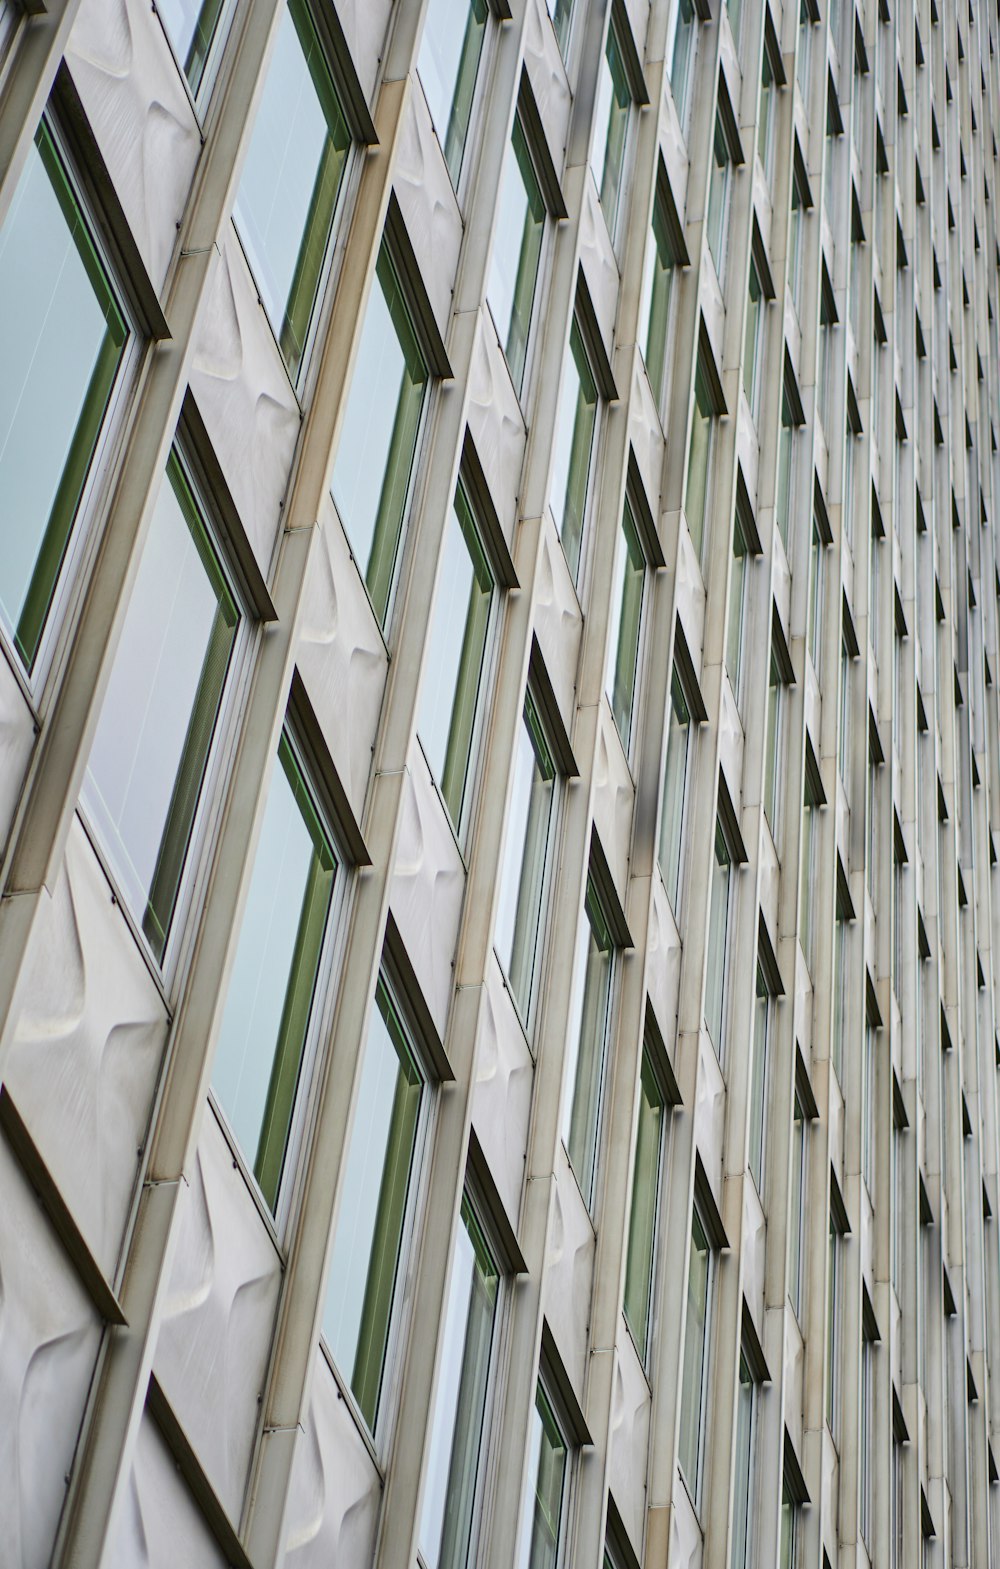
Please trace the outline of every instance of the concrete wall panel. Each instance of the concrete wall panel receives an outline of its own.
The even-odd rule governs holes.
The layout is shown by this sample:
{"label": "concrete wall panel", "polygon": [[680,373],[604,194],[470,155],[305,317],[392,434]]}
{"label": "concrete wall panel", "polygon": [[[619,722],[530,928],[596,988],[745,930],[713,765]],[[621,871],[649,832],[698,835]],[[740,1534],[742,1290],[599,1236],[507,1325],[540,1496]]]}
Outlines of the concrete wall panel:
{"label": "concrete wall panel", "polygon": [[107,1569],[194,1569],[225,1569],[226,1558],[204,1520],[158,1427],[147,1412],[143,1417],[137,1438],[134,1463],[128,1481],[117,1530],[107,1560]]}
{"label": "concrete wall panel", "polygon": [[333,0],[347,42],[353,64],[359,76],[363,90],[369,102],[372,103],[380,63],[383,55],[393,0]]}
{"label": "concrete wall panel", "polygon": [[663,1039],[672,1052],[676,1026],[681,954],[680,939],[666,893],[658,873],[654,871],[649,928],[647,940],[647,992]]}
{"label": "concrete wall panel", "polygon": [[711,1041],[706,1030],[702,1029],[699,1034],[699,1065],[695,1112],[695,1138],[705,1171],[712,1186],[717,1205],[722,1210],[721,1180],[724,1139],[725,1111],[725,1081]]}
{"label": "concrete wall panel", "polygon": [[557,1147],[543,1308],[566,1370],[578,1395],[582,1398],[586,1371],[595,1248],[594,1229],[561,1141]]}
{"label": "concrete wall panel", "polygon": [[744,1203],[742,1247],[743,1270],[742,1275],[743,1293],[754,1319],[759,1338],[763,1343],[764,1318],[765,1249],[767,1224],[752,1178],[748,1177],[743,1186]]}
{"label": "concrete wall panel", "polygon": [[571,91],[553,28],[546,10],[545,0],[528,0],[525,13],[524,36],[524,64],[544,130],[550,154],[557,173],[562,174],[571,106]]}
{"label": "concrete wall panel", "polygon": [[580,221],[579,262],[588,286],[605,349],[610,359],[612,355],[620,282],[618,267],[596,188],[588,170],[583,185]]}
{"label": "concrete wall panel", "polygon": [[581,611],[564,553],[550,518],[547,513],[543,521],[537,573],[534,609],[534,629],[567,732],[572,735],[574,726],[577,673],[583,624]]}
{"label": "concrete wall panel", "polygon": [[297,1434],[288,1509],[285,1569],[327,1569],[334,1564],[349,1569],[367,1569],[372,1561],[381,1494],[381,1482],[370,1455],[357,1430],[323,1353],[317,1350],[311,1397],[303,1433]]}
{"label": "concrete wall panel", "polygon": [[526,437],[524,422],[491,318],[484,307],[477,331],[470,364],[466,415],[469,428],[508,546],[512,546]]}
{"label": "concrete wall panel", "polygon": [[409,94],[392,181],[399,205],[442,336],[447,338],[454,284],[463,232],[462,216],[423,92],[416,88]]}
{"label": "concrete wall panel", "polygon": [[646,1516],[648,1448],[651,1401],[649,1387],[632,1340],[622,1319],[619,1324],[611,1398],[608,1471],[610,1486],[632,1546],[641,1562]]}
{"label": "concrete wall panel", "polygon": [[607,858],[621,903],[625,904],[631,841],[634,786],[609,705],[603,700],[599,712],[597,742],[594,761],[593,804],[594,822]]}
{"label": "concrete wall panel", "polygon": [[472,1112],[473,1124],[513,1229],[517,1230],[520,1213],[533,1079],[533,1064],[524,1033],[494,954],[487,964],[485,993],[476,1054],[476,1076]]}

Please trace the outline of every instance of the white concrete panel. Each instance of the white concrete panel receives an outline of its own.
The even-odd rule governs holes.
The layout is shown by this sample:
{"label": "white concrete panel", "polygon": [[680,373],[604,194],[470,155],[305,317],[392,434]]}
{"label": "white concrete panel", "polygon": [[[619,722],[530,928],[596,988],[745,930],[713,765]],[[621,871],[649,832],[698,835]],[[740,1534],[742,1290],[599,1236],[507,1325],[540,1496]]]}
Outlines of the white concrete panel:
{"label": "white concrete panel", "polygon": [[24,777],[33,747],[35,732],[34,718],[2,648],[0,648],[0,854],[3,853],[16,809]]}
{"label": "white concrete panel", "polygon": [[779,536],[775,528],[773,552],[774,566],[772,585],[774,599],[786,636],[790,636],[791,628],[790,612],[791,604],[791,580],[787,559]]}
{"label": "white concrete panel", "polygon": [[189,1188],[181,1196],[180,1232],[154,1360],[155,1375],[232,1520],[238,1519],[254,1440],[280,1284],[280,1259],[211,1109],[205,1112]]}
{"label": "white concrete panel", "polygon": [[353,65],[358,73],[364,93],[371,106],[373,100],[380,62],[382,57],[393,0],[333,0],[344,33]]}
{"label": "white concrete panel", "polygon": [[380,1478],[322,1352],[317,1350],[311,1397],[303,1433],[297,1434],[288,1506],[285,1569],[366,1569],[372,1563],[381,1492]]}
{"label": "white concrete panel", "polygon": [[47,1569],[98,1347],[102,1327],[6,1142],[0,1137],[0,1384],[0,1561],[6,1569]]}
{"label": "white concrete panel", "polygon": [[664,69],[663,80],[660,148],[678,210],[683,222],[687,204],[687,185],[689,168],[686,145],[671,91],[667,91],[669,72]]}
{"label": "white concrete panel", "polygon": [[341,526],[328,497],[324,502],[305,587],[296,663],[343,788],[357,820],[362,821],[371,770],[372,755],[387,676],[388,656],[375,617]]}
{"label": "white concrete panel", "polygon": [[626,0],[625,8],[639,59],[643,61],[645,54],[645,44],[650,8],[649,0]]}
{"label": "white concrete panel", "polygon": [[507,544],[512,547],[526,437],[524,422],[492,320],[485,308],[481,313],[470,363],[466,417],[469,428]]}
{"label": "white concrete panel", "polygon": [[604,346],[610,360],[613,356],[613,343],[620,281],[617,263],[594,181],[588,169],[583,185],[579,232],[579,263],[587,283]]}
{"label": "white concrete panel", "polygon": [[544,0],[527,0],[524,31],[524,63],[556,172],[562,175],[571,104],[571,94],[566,72]]}
{"label": "white concrete panel", "polygon": [[646,1512],[650,1397],[649,1388],[634,1345],[623,1321],[620,1318],[611,1396],[609,1447],[609,1484],[636,1555],[641,1562]]}
{"label": "white concrete panel", "polygon": [[759,1340],[764,1343],[764,1297],[766,1222],[753,1180],[748,1174],[743,1184],[744,1204],[742,1250],[742,1281],[744,1295],[753,1317]]}
{"label": "white concrete panel", "polygon": [[548,1253],[543,1288],[543,1309],[568,1375],[578,1396],[582,1399],[586,1369],[595,1248],[594,1230],[561,1140],[556,1153]]}
{"label": "white concrete panel", "polygon": [[828,1112],[829,1120],[829,1151],[831,1166],[842,1188],[844,1184],[844,1103],[841,1091],[837,1085],[835,1072],[831,1070]]}
{"label": "white concrete panel", "polygon": [[155,291],[161,292],[201,149],[201,135],[191,103],[162,29],[148,0],[84,0],[72,29],[65,58],[96,141]]}
{"label": "white concrete panel", "polygon": [[225,1569],[226,1559],[199,1510],[158,1427],[146,1411],[142,1419],[136,1443],[135,1461],[127,1483],[116,1535],[105,1563],[105,1569],[194,1569]]}
{"label": "white concrete panel", "polygon": [[579,603],[563,550],[548,512],[543,519],[536,579],[533,617],[534,629],[567,733],[572,735],[574,726],[576,685],[583,622]]}
{"label": "white concrete panel", "polygon": [[768,930],[776,947],[776,937],[778,930],[778,909],[779,867],[776,853],[769,827],[765,822],[760,838],[759,881],[759,898],[760,908]]}
{"label": "white concrete panel", "polygon": [[447,338],[453,290],[463,232],[463,222],[451,181],[422,90],[416,85],[407,100],[393,172],[393,186],[442,337]]}
{"label": "white concrete panel", "polygon": [[281,519],[280,513],[300,424],[299,408],[235,229],[226,224],[220,240],[221,254],[208,285],[205,304],[200,314],[191,367],[190,386],[241,519],[255,559],[265,580],[269,580]]}
{"label": "white concrete panel", "polygon": [[719,724],[719,746],[720,762],[731,798],[739,812],[742,799],[743,760],[744,741],[742,723],[733,692],[729,680],[723,680]]}
{"label": "white concrete panel", "polygon": [[687,528],[682,526],[679,530],[677,562],[676,593],[677,610],[695,667],[700,670],[702,662],[706,596],[700,566]]}
{"label": "white concrete panel", "polygon": [[465,887],[465,869],[442,803],[434,787],[422,750],[415,739],[410,748],[395,861],[390,886],[390,904],[397,926],[432,1017],[443,1039],[452,995],[453,964]]}
{"label": "white concrete panel", "polygon": [[675,1473],[672,1502],[673,1506],[671,1521],[669,1562],[670,1569],[700,1569],[703,1553],[703,1546],[701,1528],[690,1499],[687,1489],[678,1469]]}
{"label": "white concrete panel", "polygon": [[741,376],[739,395],[739,412],[737,430],[737,458],[749,496],[754,506],[755,516],[757,511],[759,470],[759,448],[757,432],[753,423],[743,387]]}
{"label": "white concrete panel", "polygon": [[641,353],[637,345],[633,350],[631,377],[632,395],[630,402],[630,423],[629,438],[645,493],[655,515],[663,467],[664,443],[658,415]]}
{"label": "white concrete panel", "polygon": [[6,1086],[89,1246],[110,1280],[114,1275],[138,1171],[137,1152],[144,1144],[167,1033],[166,1010],[79,819],[73,818],[65,858],[51,895],[43,895],[29,953],[25,999],[12,1044]]}
{"label": "white concrete panel", "polygon": [[664,1042],[672,1053],[676,1027],[681,951],[681,943],[669,902],[658,871],[654,871],[652,882],[652,898],[647,943],[647,993]]}
{"label": "white concrete panel", "polygon": [[725,1083],[713,1046],[706,1029],[702,1028],[699,1034],[699,1061],[695,1113],[695,1135],[696,1145],[713,1191],[718,1209],[722,1212],[721,1180],[725,1115]]}
{"label": "white concrete panel", "polygon": [[789,1307],[785,1314],[784,1359],[785,1370],[784,1419],[800,1458],[802,1454],[804,1348],[801,1334],[794,1314]]}
{"label": "white concrete panel", "polygon": [[607,699],[603,696],[599,710],[594,762],[593,799],[594,823],[607,859],[621,904],[625,906],[630,850],[634,785]]}
{"label": "white concrete panel", "polygon": [[491,952],[486,969],[486,982],[476,1054],[476,1081],[473,1094],[472,1122],[515,1233],[519,1222],[533,1078],[533,1062],[514,1004],[503,979],[496,956]]}

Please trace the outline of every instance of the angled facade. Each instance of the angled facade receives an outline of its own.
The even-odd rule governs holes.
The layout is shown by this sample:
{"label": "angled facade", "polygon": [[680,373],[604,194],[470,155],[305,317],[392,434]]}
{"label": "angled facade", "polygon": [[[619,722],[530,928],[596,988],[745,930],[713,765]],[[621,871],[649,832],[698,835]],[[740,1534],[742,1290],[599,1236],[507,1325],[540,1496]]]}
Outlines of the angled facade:
{"label": "angled facade", "polygon": [[992,0],[148,0],[0,0],[0,1496],[2,1569],[463,1569],[993,1569],[1000,1564],[1000,1022],[998,1010],[1000,759],[999,15]]}

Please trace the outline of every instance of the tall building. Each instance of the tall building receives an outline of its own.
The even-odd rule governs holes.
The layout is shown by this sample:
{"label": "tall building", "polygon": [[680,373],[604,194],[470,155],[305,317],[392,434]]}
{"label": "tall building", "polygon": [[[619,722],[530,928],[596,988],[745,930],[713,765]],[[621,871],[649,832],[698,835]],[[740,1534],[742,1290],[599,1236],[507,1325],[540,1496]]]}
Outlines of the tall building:
{"label": "tall building", "polygon": [[3,1569],[461,1569],[960,1569],[1000,1567],[998,984],[1000,362],[998,9],[986,0],[278,0],[0,0],[0,1564]]}

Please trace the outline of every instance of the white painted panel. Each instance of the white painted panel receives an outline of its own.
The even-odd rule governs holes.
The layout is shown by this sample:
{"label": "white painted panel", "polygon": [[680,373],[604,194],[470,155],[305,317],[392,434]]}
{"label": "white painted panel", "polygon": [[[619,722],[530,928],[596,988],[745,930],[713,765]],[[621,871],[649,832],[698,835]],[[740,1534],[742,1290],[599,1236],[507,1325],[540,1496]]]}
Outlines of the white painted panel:
{"label": "white painted panel", "polygon": [[700,1526],[685,1485],[678,1470],[675,1474],[673,1493],[673,1508],[671,1521],[669,1569],[700,1569],[703,1546]]}
{"label": "white painted panel", "polygon": [[512,547],[526,437],[523,418],[491,317],[485,308],[481,313],[470,363],[466,417],[468,425],[508,547]]}
{"label": "white painted panel", "polygon": [[366,1569],[372,1563],[381,1492],[380,1480],[367,1448],[360,1437],[323,1354],[317,1350],[311,1399],[303,1433],[297,1435],[288,1506],[285,1569]]}
{"label": "white painted panel", "polygon": [[721,1189],[724,1126],[725,1116],[725,1084],[715,1051],[706,1029],[702,1028],[699,1034],[699,1061],[695,1113],[695,1141],[721,1214],[723,1208]]}
{"label": "white painted panel", "polygon": [[144,1144],[167,1033],[166,1010],[79,819],[74,817],[68,837],[65,858],[51,895],[44,894],[27,959],[27,979],[9,1061],[6,1086],[99,1264],[110,1278],[114,1275],[138,1171],[138,1150]]}
{"label": "white painted panel", "polygon": [[571,95],[565,69],[544,0],[527,0],[524,33],[524,64],[543,127],[552,161],[558,174],[562,174],[571,105]]}
{"label": "white painted panel", "polygon": [[0,1137],[0,1462],[0,1561],[6,1569],[47,1569],[100,1338],[100,1323],[6,1142]]}
{"label": "white painted panel", "polygon": [[636,345],[633,349],[631,376],[632,394],[629,411],[630,423],[629,438],[647,500],[655,517],[657,511],[664,455],[664,443],[657,411],[642,356]]}
{"label": "white painted panel", "polygon": [[681,953],[681,944],[673,914],[659,873],[655,870],[652,881],[652,895],[647,944],[647,991],[662,1038],[672,1055],[675,1036]]}
{"label": "white painted panel", "polygon": [[514,1004],[503,979],[496,956],[491,952],[486,969],[486,981],[476,1053],[476,1078],[472,1107],[473,1125],[513,1229],[518,1231],[533,1080],[533,1063]]}
{"label": "white painted panel", "polygon": [[362,87],[369,104],[373,102],[376,80],[385,42],[392,0],[333,0],[345,35],[350,57],[360,78]]}
{"label": "white painted panel", "polygon": [[453,291],[464,227],[455,194],[422,90],[416,85],[407,100],[393,172],[393,186],[441,334],[447,339]]}
{"label": "white painted panel", "polygon": [[620,281],[617,263],[593,178],[588,170],[584,179],[579,232],[579,262],[586,280],[606,353],[612,359],[614,334]]}
{"label": "white painted panel", "polygon": [[545,1315],[572,1384],[582,1402],[587,1356],[595,1248],[594,1229],[561,1141],[556,1153],[548,1256],[543,1286]]}
{"label": "white painted panel", "polygon": [[743,1230],[741,1255],[743,1292],[753,1317],[759,1340],[764,1343],[764,1293],[766,1222],[758,1195],[752,1179],[748,1174],[743,1184],[744,1198]]}
{"label": "white painted panel", "polygon": [[641,1562],[646,1512],[648,1449],[650,1413],[650,1391],[633,1342],[622,1319],[620,1318],[611,1396],[609,1447],[609,1484],[636,1555]]}
{"label": "white painted panel", "polygon": [[567,733],[573,735],[577,671],[582,634],[582,615],[563,550],[550,517],[547,511],[543,520],[535,588],[534,629]]}
{"label": "white painted panel", "polygon": [[225,1569],[226,1559],[199,1510],[158,1427],[147,1411],[142,1419],[136,1443],[135,1461],[128,1480],[115,1537],[103,1569]]}
{"label": "white painted panel", "polygon": [[256,1430],[280,1284],[280,1259],[213,1112],[205,1112],[189,1186],[180,1200],[180,1232],[154,1360],[156,1376],[200,1461],[233,1520],[238,1519]]}
{"label": "white painted panel", "polygon": [[603,697],[599,707],[598,728],[594,765],[593,796],[594,823],[607,859],[621,904],[625,906],[630,851],[634,786],[607,699]]}

